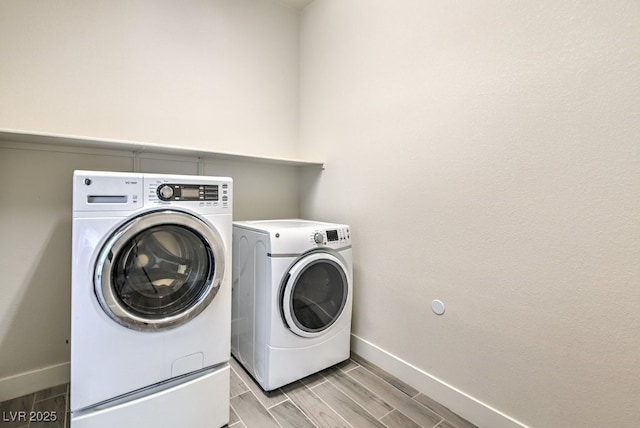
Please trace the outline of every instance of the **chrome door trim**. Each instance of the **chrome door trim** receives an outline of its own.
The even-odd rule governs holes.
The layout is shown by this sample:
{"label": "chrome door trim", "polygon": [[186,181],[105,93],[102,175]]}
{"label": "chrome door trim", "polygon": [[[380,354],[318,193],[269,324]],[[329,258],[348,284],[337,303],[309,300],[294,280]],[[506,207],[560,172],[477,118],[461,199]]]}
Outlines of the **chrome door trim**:
{"label": "chrome door trim", "polygon": [[[288,328],[294,333],[299,336],[311,338],[320,336],[326,333],[343,315],[352,289],[350,276],[345,265],[340,259],[331,253],[320,251],[314,251],[305,255],[296,261],[285,276],[286,279],[283,285],[282,297],[280,303],[283,316]],[[307,267],[320,262],[325,262],[333,264],[341,271],[346,289],[342,303],[338,314],[331,323],[318,330],[310,330],[300,325],[292,314],[293,298],[293,289],[298,279]]]}
{"label": "chrome door trim", "polygon": [[[225,265],[225,258],[222,238],[215,228],[211,227],[195,216],[187,212],[175,210],[161,210],[142,214],[128,221],[119,227],[110,237],[100,251],[95,267],[94,278],[94,290],[100,305],[107,315],[119,324],[128,328],[139,331],[158,331],[177,327],[184,324],[202,312],[213,300],[219,289],[224,275]],[[176,225],[185,227],[201,237],[206,245],[213,254],[212,274],[207,278],[204,290],[193,305],[180,313],[160,318],[146,318],[138,315],[127,309],[116,295],[112,286],[112,262],[127,243],[139,233],[153,226]]]}

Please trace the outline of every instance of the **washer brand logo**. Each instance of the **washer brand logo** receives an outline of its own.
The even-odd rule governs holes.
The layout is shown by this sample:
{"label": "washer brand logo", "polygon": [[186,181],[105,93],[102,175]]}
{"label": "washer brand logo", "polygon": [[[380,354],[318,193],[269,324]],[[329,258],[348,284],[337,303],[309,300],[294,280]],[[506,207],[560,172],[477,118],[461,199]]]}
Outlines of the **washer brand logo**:
{"label": "washer brand logo", "polygon": [[124,184],[128,185],[130,184],[134,185],[139,183],[136,181],[132,181],[128,180],[124,182],[126,183]]}

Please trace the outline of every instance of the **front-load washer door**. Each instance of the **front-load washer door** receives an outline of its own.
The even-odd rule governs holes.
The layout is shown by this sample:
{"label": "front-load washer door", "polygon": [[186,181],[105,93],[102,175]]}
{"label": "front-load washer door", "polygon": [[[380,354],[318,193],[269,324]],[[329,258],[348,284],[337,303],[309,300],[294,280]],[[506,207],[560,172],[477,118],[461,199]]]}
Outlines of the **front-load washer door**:
{"label": "front-load washer door", "polygon": [[167,210],[143,214],[123,224],[108,240],[102,249],[97,260],[94,279],[95,293],[101,306],[108,316],[121,325],[138,331],[157,331],[182,325],[203,311],[214,298],[223,278],[225,265],[222,239],[215,229],[209,226],[197,217],[181,211]]}
{"label": "front-load washer door", "polygon": [[350,283],[346,267],[340,259],[329,253],[323,252],[315,252],[307,255],[298,260],[289,271],[282,290],[281,310],[285,321],[291,331],[300,336],[307,337],[315,337],[321,335],[337,321],[343,312],[350,292]]}

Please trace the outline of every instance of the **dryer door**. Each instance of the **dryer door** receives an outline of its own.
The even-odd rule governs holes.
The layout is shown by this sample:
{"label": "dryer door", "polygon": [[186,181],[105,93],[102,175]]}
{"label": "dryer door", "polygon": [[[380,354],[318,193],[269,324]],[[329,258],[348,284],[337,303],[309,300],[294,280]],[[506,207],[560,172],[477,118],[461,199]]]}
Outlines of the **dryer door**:
{"label": "dryer door", "polygon": [[313,337],[321,335],[332,325],[337,321],[343,312],[350,293],[350,285],[346,267],[340,259],[331,254],[324,252],[311,253],[297,261],[290,270],[283,288],[281,307],[286,322],[291,331],[303,337]]}
{"label": "dryer door", "polygon": [[182,325],[200,313],[214,299],[223,278],[225,264],[222,239],[216,230],[195,216],[181,211],[168,210],[148,213],[135,218],[121,226],[104,245],[97,259],[94,278],[95,293],[102,308],[113,320],[126,327],[142,331],[157,331]]}

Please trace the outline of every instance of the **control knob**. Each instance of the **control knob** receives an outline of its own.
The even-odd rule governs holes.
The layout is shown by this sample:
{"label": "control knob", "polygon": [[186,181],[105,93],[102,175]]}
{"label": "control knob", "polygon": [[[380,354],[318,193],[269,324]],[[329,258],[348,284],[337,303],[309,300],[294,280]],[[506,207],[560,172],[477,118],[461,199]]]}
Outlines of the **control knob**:
{"label": "control knob", "polygon": [[315,243],[318,244],[322,244],[324,240],[323,234],[319,232],[315,232],[313,238]]}
{"label": "control knob", "polygon": [[174,191],[172,187],[170,185],[164,184],[166,185],[162,185],[158,188],[157,193],[160,199],[165,201],[170,200],[173,195],[174,195]]}

